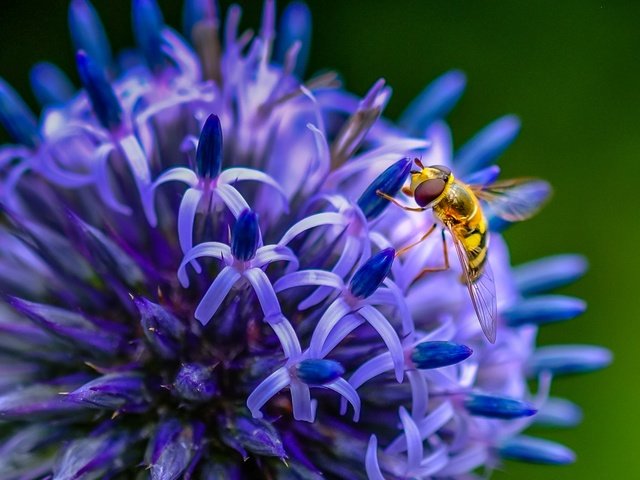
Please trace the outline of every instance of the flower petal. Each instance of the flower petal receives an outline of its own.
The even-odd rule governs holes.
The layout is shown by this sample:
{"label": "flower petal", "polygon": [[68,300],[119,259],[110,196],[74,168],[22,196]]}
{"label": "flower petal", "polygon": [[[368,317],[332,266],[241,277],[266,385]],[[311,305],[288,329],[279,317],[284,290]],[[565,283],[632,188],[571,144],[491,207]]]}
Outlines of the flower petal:
{"label": "flower petal", "polygon": [[326,340],[338,322],[345,316],[353,310],[343,299],[338,298],[328,307],[316,325],[310,342],[309,353],[312,357],[319,357],[323,349]]}
{"label": "flower petal", "polygon": [[320,270],[301,270],[283,276],[274,283],[274,289],[277,293],[287,289],[302,286],[320,285],[334,288],[335,289],[340,290],[344,288],[344,283],[340,277],[331,272]]}
{"label": "flower petal", "polygon": [[394,363],[397,382],[401,382],[404,374],[404,352],[400,341],[396,332],[386,318],[379,311],[368,305],[366,305],[357,311],[379,334],[389,350],[392,359]]}
{"label": "flower petal", "polygon": [[269,245],[258,248],[255,256],[251,263],[252,266],[256,268],[261,268],[272,263],[279,261],[286,261],[291,263],[295,271],[299,265],[297,256],[287,247],[279,245]]}
{"label": "flower petal", "polygon": [[252,286],[255,292],[265,317],[270,317],[274,315],[278,315],[281,311],[280,305],[273,287],[266,274],[260,268],[252,268],[244,272],[244,276]]}
{"label": "flower petal", "polygon": [[333,225],[346,226],[350,220],[340,213],[328,212],[324,212],[306,217],[292,226],[282,237],[278,244],[281,245],[286,245],[294,239],[295,237],[308,230],[316,227],[328,225]]}
{"label": "flower petal", "polygon": [[377,450],[377,438],[375,435],[371,435],[368,445],[366,454],[365,465],[365,469],[369,480],[385,480],[384,476],[382,475],[378,461]]}
{"label": "flower petal", "polygon": [[429,391],[427,382],[423,374],[416,370],[409,370],[406,372],[411,386],[411,393],[412,417],[415,419],[422,419],[426,414],[428,409]]}
{"label": "flower petal", "polygon": [[195,313],[195,318],[205,325],[209,322],[224,300],[231,289],[240,278],[241,276],[236,270],[230,267],[225,267],[219,273],[197,306]]}
{"label": "flower petal", "polygon": [[236,218],[245,210],[250,208],[247,202],[237,190],[232,186],[222,184],[224,185],[219,185],[215,188],[214,192],[229,209]]}
{"label": "flower petal", "polygon": [[399,120],[400,125],[409,131],[412,135],[419,135],[423,133],[426,128],[436,120],[443,118],[450,112],[459,100],[464,92],[466,85],[466,77],[464,73],[458,70],[451,70],[439,76],[424,88],[420,94],[416,97],[402,114]]}
{"label": "flower petal", "polygon": [[464,176],[481,169],[487,166],[503,153],[513,142],[516,138],[520,130],[520,121],[515,115],[505,115],[486,126],[464,145],[457,150],[454,162],[456,167],[456,171],[459,176]]}
{"label": "flower petal", "polygon": [[260,383],[251,393],[247,399],[247,406],[251,412],[254,418],[262,418],[263,416],[260,410],[269,400],[287,386],[291,381],[289,371],[285,366],[275,371]]}
{"label": "flower petal", "polygon": [[301,348],[299,340],[295,331],[288,319],[281,314],[265,317],[265,321],[270,325],[278,337],[286,358],[288,359],[298,357],[301,353]]}
{"label": "flower petal", "polygon": [[323,387],[334,391],[338,393],[350,403],[354,409],[353,421],[356,422],[359,420],[361,404],[360,398],[355,390],[347,381],[342,378],[339,378],[333,382],[323,385]]}
{"label": "flower petal", "polygon": [[190,283],[186,272],[186,265],[195,259],[206,256],[223,260],[232,258],[230,248],[228,245],[217,242],[205,242],[194,247],[186,253],[178,269],[177,275],[180,282],[184,288],[188,288]]}
{"label": "flower petal", "polygon": [[[357,262],[361,249],[360,240],[350,234],[345,241],[345,245],[338,260],[331,271],[335,274],[342,278],[348,274]],[[329,287],[320,287],[300,303],[298,307],[301,311],[318,304],[324,300],[332,293],[333,289]]]}
{"label": "flower petal", "polygon": [[301,421],[313,422],[315,418],[315,413],[311,399],[309,386],[298,380],[292,380],[290,386],[294,419]]}
{"label": "flower petal", "polygon": [[[185,254],[191,250],[193,246],[193,230],[197,209],[200,203],[203,193],[200,189],[189,188],[183,196],[179,207],[178,218],[178,237],[181,249]],[[197,273],[201,273],[201,268],[198,262],[194,260],[191,264]]]}
{"label": "flower petal", "polygon": [[255,169],[234,167],[222,171],[218,177],[218,185],[224,184],[229,185],[242,181],[256,181],[270,186],[277,191],[284,205],[288,206],[288,200],[286,194],[280,185],[272,177],[265,173]]}
{"label": "flower petal", "polygon": [[528,295],[540,293],[554,289],[571,283],[582,277],[588,269],[588,263],[585,257],[580,255],[566,254],[548,257],[519,265],[513,269],[514,279],[518,289],[523,295]]}

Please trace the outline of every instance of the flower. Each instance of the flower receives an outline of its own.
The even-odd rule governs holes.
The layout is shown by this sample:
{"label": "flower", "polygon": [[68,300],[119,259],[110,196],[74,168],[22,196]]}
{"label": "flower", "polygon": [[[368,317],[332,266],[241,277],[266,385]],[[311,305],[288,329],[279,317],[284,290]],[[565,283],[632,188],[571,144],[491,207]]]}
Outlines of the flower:
{"label": "flower", "polygon": [[[422,267],[441,264],[441,239],[429,239],[399,257],[397,251],[423,235],[435,221],[429,211],[418,214],[393,208],[378,193],[400,196],[415,157],[450,168],[466,182],[488,184],[500,174],[495,161],[516,137],[520,123],[511,115],[495,121],[454,153],[445,117],[462,95],[465,75],[452,70],[431,83],[395,124],[382,116],[392,90],[380,79],[361,99],[343,90],[333,72],[305,79],[312,18],[305,4],[293,1],[282,13],[277,34],[275,1],[266,0],[259,33],[238,33],[241,9],[233,5],[224,17],[213,0],[185,0],[183,37],[167,25],[155,0],[133,0],[133,26],[137,49],[114,57],[104,28],[90,0],[71,0],[69,22],[82,89],[77,90],[62,71],[50,63],[36,64],[30,76],[35,95],[44,108],[38,120],[13,88],[0,79],[0,121],[15,143],[0,148],[0,423],[0,478],[131,478],[147,474],[153,479],[202,478],[473,478],[480,468],[488,473],[506,459],[562,465],[575,459],[568,447],[521,434],[531,424],[573,428],[583,416],[576,404],[548,395],[553,377],[603,368],[612,355],[601,347],[581,345],[535,347],[538,327],[578,316],[586,308],[582,300],[547,293],[579,278],[587,268],[583,257],[563,254],[512,268],[500,230],[509,227],[488,209],[493,237],[489,253],[499,298],[498,342],[490,345],[483,336],[455,261],[449,270],[416,278]],[[539,380],[536,393],[529,391],[529,379]]]}

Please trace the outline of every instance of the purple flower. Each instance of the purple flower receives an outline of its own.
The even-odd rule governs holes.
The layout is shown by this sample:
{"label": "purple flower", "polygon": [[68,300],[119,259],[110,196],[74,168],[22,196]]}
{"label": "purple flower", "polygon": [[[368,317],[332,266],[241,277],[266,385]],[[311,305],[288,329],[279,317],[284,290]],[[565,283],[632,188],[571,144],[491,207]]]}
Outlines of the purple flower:
{"label": "purple flower", "polygon": [[[561,465],[575,460],[568,447],[521,434],[529,425],[573,427],[583,418],[580,408],[564,398],[548,397],[553,377],[602,369],[612,360],[607,349],[585,345],[536,346],[536,333],[543,324],[576,318],[587,308],[582,300],[548,293],[583,276],[587,262],[578,255],[560,255],[512,268],[501,230],[509,226],[488,208],[492,231],[489,259],[495,276],[499,313],[497,343],[485,341],[455,260],[449,270],[415,279],[422,268],[442,264],[442,239],[433,238],[398,256],[399,249],[420,238],[435,221],[431,212],[404,212],[377,194],[401,196],[414,159],[451,168],[463,182],[489,184],[500,175],[495,161],[516,138],[520,125],[516,116],[498,118],[454,153],[445,117],[462,95],[467,80],[460,71],[447,72],[432,83],[407,108],[397,125],[382,115],[392,91],[381,78],[360,98],[342,89],[335,72],[305,78],[311,35],[311,12],[301,1],[288,4],[278,23],[274,0],[266,0],[258,34],[238,32],[241,10],[233,5],[224,16],[214,0],[184,0],[184,37],[167,25],[155,0],[133,0],[132,18],[136,49],[114,56],[104,27],[89,0],[70,1],[69,24],[82,88],[78,90],[57,66],[44,62],[33,67],[29,80],[43,111],[38,119],[12,87],[0,79],[0,121],[15,143],[0,147],[0,422],[0,478],[132,478],[147,474],[154,479],[226,478],[333,479],[472,478],[476,468],[491,472],[504,459]],[[529,390],[529,379],[539,380],[536,393]]]}

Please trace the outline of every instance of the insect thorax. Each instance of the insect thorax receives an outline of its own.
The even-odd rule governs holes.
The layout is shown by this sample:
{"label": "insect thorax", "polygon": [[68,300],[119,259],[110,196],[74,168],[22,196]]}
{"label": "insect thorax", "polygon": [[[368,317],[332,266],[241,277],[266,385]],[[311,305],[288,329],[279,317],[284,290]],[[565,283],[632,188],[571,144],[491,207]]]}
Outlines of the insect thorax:
{"label": "insect thorax", "polygon": [[469,188],[457,181],[450,185],[444,198],[433,207],[434,212],[445,224],[454,225],[462,223],[467,223],[474,220],[477,215],[482,213],[479,210],[479,203]]}

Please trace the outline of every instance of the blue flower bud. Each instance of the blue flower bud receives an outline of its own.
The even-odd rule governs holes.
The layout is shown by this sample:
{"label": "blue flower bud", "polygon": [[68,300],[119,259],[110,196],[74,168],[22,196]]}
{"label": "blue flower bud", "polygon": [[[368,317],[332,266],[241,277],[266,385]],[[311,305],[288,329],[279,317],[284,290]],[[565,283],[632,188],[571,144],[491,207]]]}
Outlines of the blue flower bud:
{"label": "blue flower bud", "polygon": [[107,374],[87,383],[69,394],[67,398],[72,401],[83,403],[95,408],[136,413],[145,412],[149,407],[149,397],[144,382],[144,375],[137,372],[124,372]]}
{"label": "blue flower bud", "polygon": [[492,165],[481,170],[474,172],[468,176],[464,178],[465,183],[469,184],[478,185],[488,185],[495,182],[498,178],[500,174],[500,168],[496,165]]}
{"label": "blue flower bud", "polygon": [[72,0],[69,6],[68,19],[74,51],[83,50],[103,69],[109,69],[112,63],[111,48],[104,27],[94,6],[87,0]]}
{"label": "blue flower bud", "polygon": [[35,116],[15,90],[6,82],[0,77],[0,122],[13,140],[26,146],[34,149],[40,142],[40,136],[37,121]]}
{"label": "blue flower bud", "polygon": [[379,216],[386,208],[391,203],[377,194],[378,190],[383,192],[391,196],[395,196],[399,191],[405,182],[410,172],[412,163],[410,158],[403,158],[389,167],[378,176],[364,192],[357,201],[358,205],[363,212],[367,219],[372,220]]}
{"label": "blue flower bud", "polygon": [[167,445],[171,443],[180,433],[183,427],[179,420],[174,418],[170,418],[162,421],[158,424],[153,437],[149,443],[147,451],[145,455],[145,461],[150,464],[152,464],[156,462]]}
{"label": "blue flower bud", "polygon": [[303,78],[308,61],[311,43],[312,25],[312,20],[311,13],[305,2],[296,1],[289,4],[283,12],[280,21],[276,42],[274,58],[277,62],[282,63],[287,52],[295,42],[301,42],[301,47],[297,57],[297,61],[295,69],[295,73],[299,78]]}
{"label": "blue flower bud", "polygon": [[568,428],[574,427],[580,424],[583,416],[582,409],[577,405],[566,399],[550,397],[545,402],[536,415],[534,424],[542,426]]}
{"label": "blue flower bud", "polygon": [[93,108],[93,110],[100,123],[106,128],[110,130],[114,130],[122,124],[122,109],[118,99],[103,70],[85,52],[81,51],[76,54],[77,67],[80,79],[83,86],[86,90]]}
{"label": "blue flower bud", "polygon": [[428,341],[419,344],[414,348],[411,354],[411,359],[418,369],[428,369],[439,368],[459,363],[468,358],[473,353],[472,349],[464,345],[446,341]]}
{"label": "blue flower bud", "polygon": [[395,257],[395,250],[392,248],[386,248],[372,256],[354,275],[349,285],[349,290],[355,297],[362,298],[366,298],[373,294],[382,283],[390,271],[392,265]]}
{"label": "blue flower bud", "polygon": [[212,113],[207,119],[201,131],[196,153],[196,170],[200,177],[209,178],[216,178],[220,173],[222,165],[223,145],[223,141],[222,130],[219,117]]}
{"label": "blue flower bud", "polygon": [[300,362],[296,367],[296,374],[300,380],[307,384],[314,385],[321,385],[332,382],[343,375],[345,371],[342,365],[337,361],[325,359],[308,359]]}
{"label": "blue flower bud", "polygon": [[135,436],[126,432],[112,429],[106,433],[96,436],[91,435],[68,443],[64,448],[63,453],[55,464],[52,478],[59,480],[98,478],[109,478],[113,473],[114,465],[122,464],[126,457],[126,453],[131,451],[131,444],[136,441]]}
{"label": "blue flower bud", "polygon": [[502,315],[508,325],[512,327],[516,327],[528,324],[539,325],[571,319],[576,317],[585,312],[587,307],[586,302],[580,299],[572,297],[557,295],[543,295],[522,300],[505,310]]}
{"label": "blue flower bud", "polygon": [[162,50],[163,39],[162,38],[162,31],[165,25],[161,10],[155,0],[134,0],[132,7],[132,16],[134,36],[137,44],[149,66],[152,70],[156,70],[164,66],[164,56]]}
{"label": "blue flower bud", "polygon": [[192,459],[200,449],[202,441],[202,436],[204,429],[203,425],[198,422],[191,425],[183,426],[177,419],[168,419],[159,425],[149,445],[147,460],[150,468],[151,480],[175,480],[179,478],[190,478],[187,471]]}
{"label": "blue flower bud", "polygon": [[234,440],[246,450],[257,455],[282,458],[286,457],[286,453],[284,449],[282,441],[278,432],[271,423],[261,419],[250,418],[246,417],[238,417],[235,422],[234,427]]}
{"label": "blue flower bud", "polygon": [[231,251],[235,259],[242,261],[246,261],[250,260],[254,257],[260,241],[260,234],[257,214],[246,208],[240,215],[236,221],[232,233]]}
{"label": "blue flower bud", "polygon": [[162,357],[166,359],[176,358],[180,353],[187,328],[183,322],[163,307],[151,302],[144,298],[140,297],[133,300],[140,313],[140,320],[143,333],[154,350]]}
{"label": "blue flower bud", "polygon": [[575,460],[575,453],[563,445],[548,440],[522,435],[508,439],[500,448],[499,452],[502,457],[509,459],[531,463],[557,465],[572,464]]}
{"label": "blue flower bud", "polygon": [[191,40],[193,28],[201,21],[208,21],[212,22],[217,26],[219,23],[219,6],[217,0],[185,0],[183,7],[183,31],[186,38]]}
{"label": "blue flower bud", "polygon": [[45,331],[67,343],[68,348],[94,355],[112,355],[117,351],[123,339],[125,332],[120,326],[103,320],[98,323],[79,313],[48,305],[31,302],[14,297],[7,300],[15,310],[22,313]]}
{"label": "blue flower bud", "polygon": [[534,415],[537,411],[532,405],[524,401],[510,398],[481,394],[471,394],[465,401],[464,406],[470,414],[489,418],[504,419],[511,419],[530,416]]}
{"label": "blue flower bud", "polygon": [[441,75],[426,86],[416,99],[412,101],[400,118],[399,123],[409,131],[412,135],[423,135],[428,126],[437,120],[445,117],[453,108],[459,100],[464,92],[466,85],[466,78],[463,72],[456,70],[452,70]]}
{"label": "blue flower bud", "polygon": [[53,64],[46,62],[42,62],[35,65],[30,72],[30,81],[33,92],[38,101],[42,106],[62,104],[72,98],[75,88],[65,73]]}
{"label": "blue flower bud", "polygon": [[586,345],[558,345],[538,348],[529,359],[527,365],[527,369],[530,376],[537,377],[541,372],[548,371],[556,375],[561,375],[592,372],[603,368],[609,365],[612,360],[612,353],[607,349],[602,347]]}
{"label": "blue flower bud", "polygon": [[519,291],[524,295],[530,295],[540,293],[558,288],[574,282],[583,276],[589,267],[587,261],[582,255],[566,254],[553,256],[530,262],[520,265],[514,268],[514,275],[515,283]]}
{"label": "blue flower bud", "polygon": [[58,378],[55,384],[32,384],[18,389],[10,390],[0,395],[0,417],[3,421],[20,420],[26,420],[33,423],[36,419],[57,418],[66,415],[77,415],[76,412],[84,410],[84,407],[68,400],[66,396],[60,394],[70,389],[77,388],[78,384],[72,379],[73,383],[62,381]]}
{"label": "blue flower bud", "polygon": [[488,166],[508,148],[516,138],[520,130],[520,121],[515,115],[506,115],[496,120],[485,127],[458,150],[454,162],[458,175],[464,176]]}
{"label": "blue flower bud", "polygon": [[212,367],[196,364],[184,364],[179,371],[175,380],[174,385],[176,392],[181,398],[194,402],[206,402],[215,396],[217,392],[217,383],[214,376]]}

